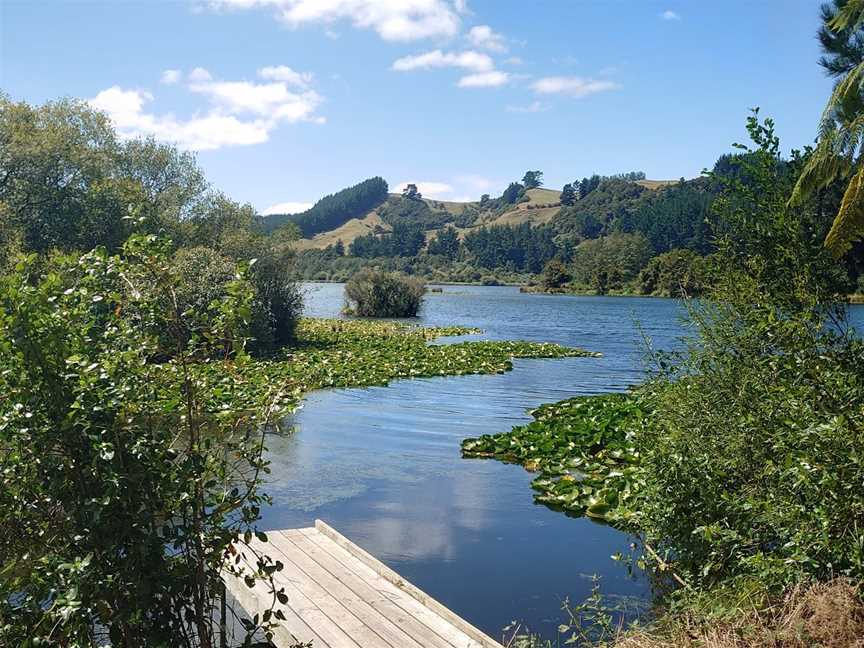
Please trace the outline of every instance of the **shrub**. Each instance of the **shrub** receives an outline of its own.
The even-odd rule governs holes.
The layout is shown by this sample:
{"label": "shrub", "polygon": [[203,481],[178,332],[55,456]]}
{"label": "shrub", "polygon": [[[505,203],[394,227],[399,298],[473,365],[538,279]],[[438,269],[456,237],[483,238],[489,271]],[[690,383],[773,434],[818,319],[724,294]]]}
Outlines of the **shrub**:
{"label": "shrub", "polygon": [[568,282],[570,278],[566,265],[559,260],[553,259],[547,263],[544,268],[542,281],[544,288],[559,288]]}
{"label": "shrub", "polygon": [[[31,254],[0,282],[0,514],[0,646],[215,646],[224,571],[240,574],[245,568],[225,558],[235,551],[253,552],[248,543],[266,497],[259,490],[265,465],[262,434],[270,419],[269,395],[253,393],[218,370],[218,384],[205,378],[213,363],[196,361],[214,339],[234,341],[234,368],[246,362],[241,324],[246,320],[253,291],[244,281],[232,282],[217,309],[174,308],[178,276],[167,260],[164,244],[137,235],[114,257],[100,249],[82,257],[60,256],[41,261]],[[279,566],[266,561],[242,575],[272,581],[265,572]],[[254,634],[258,619],[247,628]],[[270,592],[284,601],[284,592]]]}
{"label": "shrub", "polygon": [[670,371],[668,359],[661,359],[660,374],[645,390],[653,405],[651,424],[637,436],[637,446],[643,449],[643,498],[639,519],[643,531],[673,558],[686,579],[696,588],[728,587],[743,589],[746,583],[781,588],[804,578],[864,577],[864,492],[864,425],[864,342],[847,331],[838,293],[843,289],[837,262],[826,253],[815,225],[825,212],[815,202],[792,210],[786,204],[802,160],[782,160],[770,120],[761,125],[753,116],[747,125],[758,147],[740,160],[746,182],[731,178],[716,203],[726,229],[718,244],[714,273],[706,299],[691,305],[691,323],[696,335]]}
{"label": "shrub", "polygon": [[255,289],[255,299],[253,303],[252,323],[250,349],[253,353],[269,352],[290,342],[294,337],[296,326],[302,312],[302,295],[299,285],[291,277],[293,266],[292,259],[271,250],[250,267],[249,278]]}
{"label": "shrub", "polygon": [[[248,348],[254,355],[267,353],[290,342],[302,310],[302,296],[299,286],[290,276],[292,269],[291,258],[271,249],[266,251],[250,266],[246,279],[254,290],[254,297],[246,333],[249,337]],[[179,250],[174,256],[173,265],[178,278],[175,291],[181,312],[214,313],[221,301],[227,298],[230,284],[236,280],[237,264],[231,259],[210,248],[201,246]]]}
{"label": "shrub", "polygon": [[395,273],[389,273],[377,270],[364,269],[353,276],[345,285],[346,313],[367,317],[415,317],[420,308],[425,290],[425,283],[420,279]]}

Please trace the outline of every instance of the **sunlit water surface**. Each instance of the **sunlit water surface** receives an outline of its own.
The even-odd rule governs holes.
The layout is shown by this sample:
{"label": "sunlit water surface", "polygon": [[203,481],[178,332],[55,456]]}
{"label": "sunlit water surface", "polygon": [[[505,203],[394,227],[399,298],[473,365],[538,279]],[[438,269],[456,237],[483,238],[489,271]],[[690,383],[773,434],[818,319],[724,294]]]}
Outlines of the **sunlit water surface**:
{"label": "sunlit water surface", "polygon": [[[671,349],[686,328],[680,320],[684,310],[678,301],[665,299],[520,294],[514,287],[443,286],[443,293],[429,293],[417,323],[427,325],[471,325],[485,332],[467,339],[515,339],[558,342],[604,353],[601,359],[515,360],[513,371],[500,375],[401,380],[386,386],[313,392],[293,418],[296,434],[268,438],[272,471],[267,489],[275,504],[264,512],[263,526],[268,529],[307,526],[320,517],[434,597],[494,637],[514,619],[550,637],[563,618],[559,609],[564,598],[579,602],[591,593],[592,575],[600,575],[605,596],[647,600],[651,592],[645,575],[633,574],[609,557],[617,551],[626,554],[632,538],[611,528],[561,514],[532,502],[531,475],[520,467],[489,460],[462,460],[459,446],[463,438],[505,431],[530,420],[528,409],[572,396],[624,390],[643,376],[645,337],[658,349]],[[306,316],[338,318],[343,298],[343,284],[306,284]]]}

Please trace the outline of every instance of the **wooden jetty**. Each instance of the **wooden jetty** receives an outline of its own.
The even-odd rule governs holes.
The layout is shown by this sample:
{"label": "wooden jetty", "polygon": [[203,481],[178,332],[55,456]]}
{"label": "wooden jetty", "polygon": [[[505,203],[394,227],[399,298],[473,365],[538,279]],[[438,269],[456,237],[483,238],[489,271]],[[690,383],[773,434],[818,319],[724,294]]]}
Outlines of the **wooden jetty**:
{"label": "wooden jetty", "polygon": [[[395,572],[320,520],[316,520],[315,527],[267,532],[267,544],[253,539],[253,547],[285,565],[275,576],[277,587],[284,587],[289,603],[279,606],[286,617],[272,639],[278,648],[289,648],[297,643],[311,642],[314,648],[503,648],[500,644],[401,577]],[[236,578],[228,577],[225,582],[228,591],[250,616],[270,607],[270,596],[262,584],[252,589]]]}

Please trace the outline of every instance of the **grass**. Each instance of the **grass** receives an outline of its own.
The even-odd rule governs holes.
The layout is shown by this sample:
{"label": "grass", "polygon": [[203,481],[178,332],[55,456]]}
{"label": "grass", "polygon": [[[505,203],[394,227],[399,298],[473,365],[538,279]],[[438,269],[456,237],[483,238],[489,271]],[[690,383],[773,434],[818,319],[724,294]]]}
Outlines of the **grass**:
{"label": "grass", "polygon": [[361,219],[355,218],[348,221],[339,227],[329,231],[320,233],[309,239],[300,239],[293,244],[297,250],[324,249],[330,245],[335,245],[340,239],[346,248],[357,238],[375,231],[376,226],[388,231],[391,229],[389,225],[385,224],[374,210]]}

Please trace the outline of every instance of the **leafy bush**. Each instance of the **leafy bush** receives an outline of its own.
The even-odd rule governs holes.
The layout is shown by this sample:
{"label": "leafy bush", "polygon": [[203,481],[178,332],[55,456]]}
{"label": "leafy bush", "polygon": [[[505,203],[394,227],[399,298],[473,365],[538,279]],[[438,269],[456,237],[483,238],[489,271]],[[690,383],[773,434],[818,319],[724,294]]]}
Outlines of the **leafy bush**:
{"label": "leafy bush", "polygon": [[0,279],[0,485],[0,643],[4,645],[214,646],[224,571],[267,581],[278,566],[264,558],[250,570],[227,559],[234,547],[245,550],[254,565],[253,550],[245,547],[266,497],[259,491],[260,475],[268,468],[262,454],[263,431],[269,423],[270,395],[228,381],[223,371],[217,388],[207,388],[198,371],[213,364],[197,360],[218,339],[236,350],[232,368],[246,365],[242,334],[253,293],[243,280],[231,283],[216,309],[174,308],[178,276],[167,262],[166,246],[148,237],[135,236],[114,257],[99,249],[82,257],[58,256],[44,263],[32,255],[19,263],[15,272]]}
{"label": "leafy bush", "polygon": [[559,288],[568,282],[570,278],[566,265],[556,258],[547,263],[544,269],[542,283],[545,288]]}
{"label": "leafy bush", "polygon": [[[257,251],[263,255],[254,261],[246,274],[246,280],[254,290],[249,323],[245,333],[249,336],[248,349],[256,354],[268,353],[290,342],[302,310],[302,295],[299,287],[292,277],[291,254],[286,251],[280,252],[280,248],[272,247]],[[181,312],[212,313],[218,310],[220,301],[227,298],[231,283],[237,279],[237,263],[226,256],[210,248],[200,246],[179,250],[174,256],[173,263],[178,279],[175,291]]]}
{"label": "leafy bush", "polygon": [[604,294],[610,290],[620,290],[627,283],[635,279],[642,268],[650,259],[650,247],[645,237],[640,234],[627,234],[615,233],[607,237],[584,241],[573,251],[573,279],[582,284],[589,286],[600,294]]}
{"label": "leafy bush", "polygon": [[786,205],[802,159],[782,160],[771,120],[759,124],[754,115],[747,123],[756,147],[737,160],[744,172],[723,180],[725,188],[717,203],[725,227],[717,255],[717,274],[706,300],[691,307],[691,318],[697,335],[670,370],[668,360],[661,360],[661,373],[644,391],[653,404],[652,422],[636,440],[643,453],[644,490],[640,516],[644,531],[666,549],[692,584],[709,587],[746,579],[765,585],[783,586],[807,576],[823,579],[840,574],[864,578],[864,454],[864,370],[864,342],[848,333],[838,293],[844,288],[837,264],[823,248],[817,220],[825,213],[815,202],[792,210]]}
{"label": "leafy bush", "polygon": [[293,261],[288,251],[271,250],[256,261],[249,270],[249,278],[255,289],[251,334],[250,349],[256,353],[271,351],[287,344],[293,340],[296,327],[302,313],[303,301],[300,286],[293,279]]}
{"label": "leafy bush", "polygon": [[702,291],[707,280],[708,260],[689,250],[681,249],[675,249],[652,258],[640,272],[638,279],[640,293],[667,297],[698,296]]}
{"label": "leafy bush", "polygon": [[420,279],[393,273],[364,269],[352,277],[345,285],[346,312],[357,316],[374,317],[413,317],[417,315],[425,292],[425,283]]}

